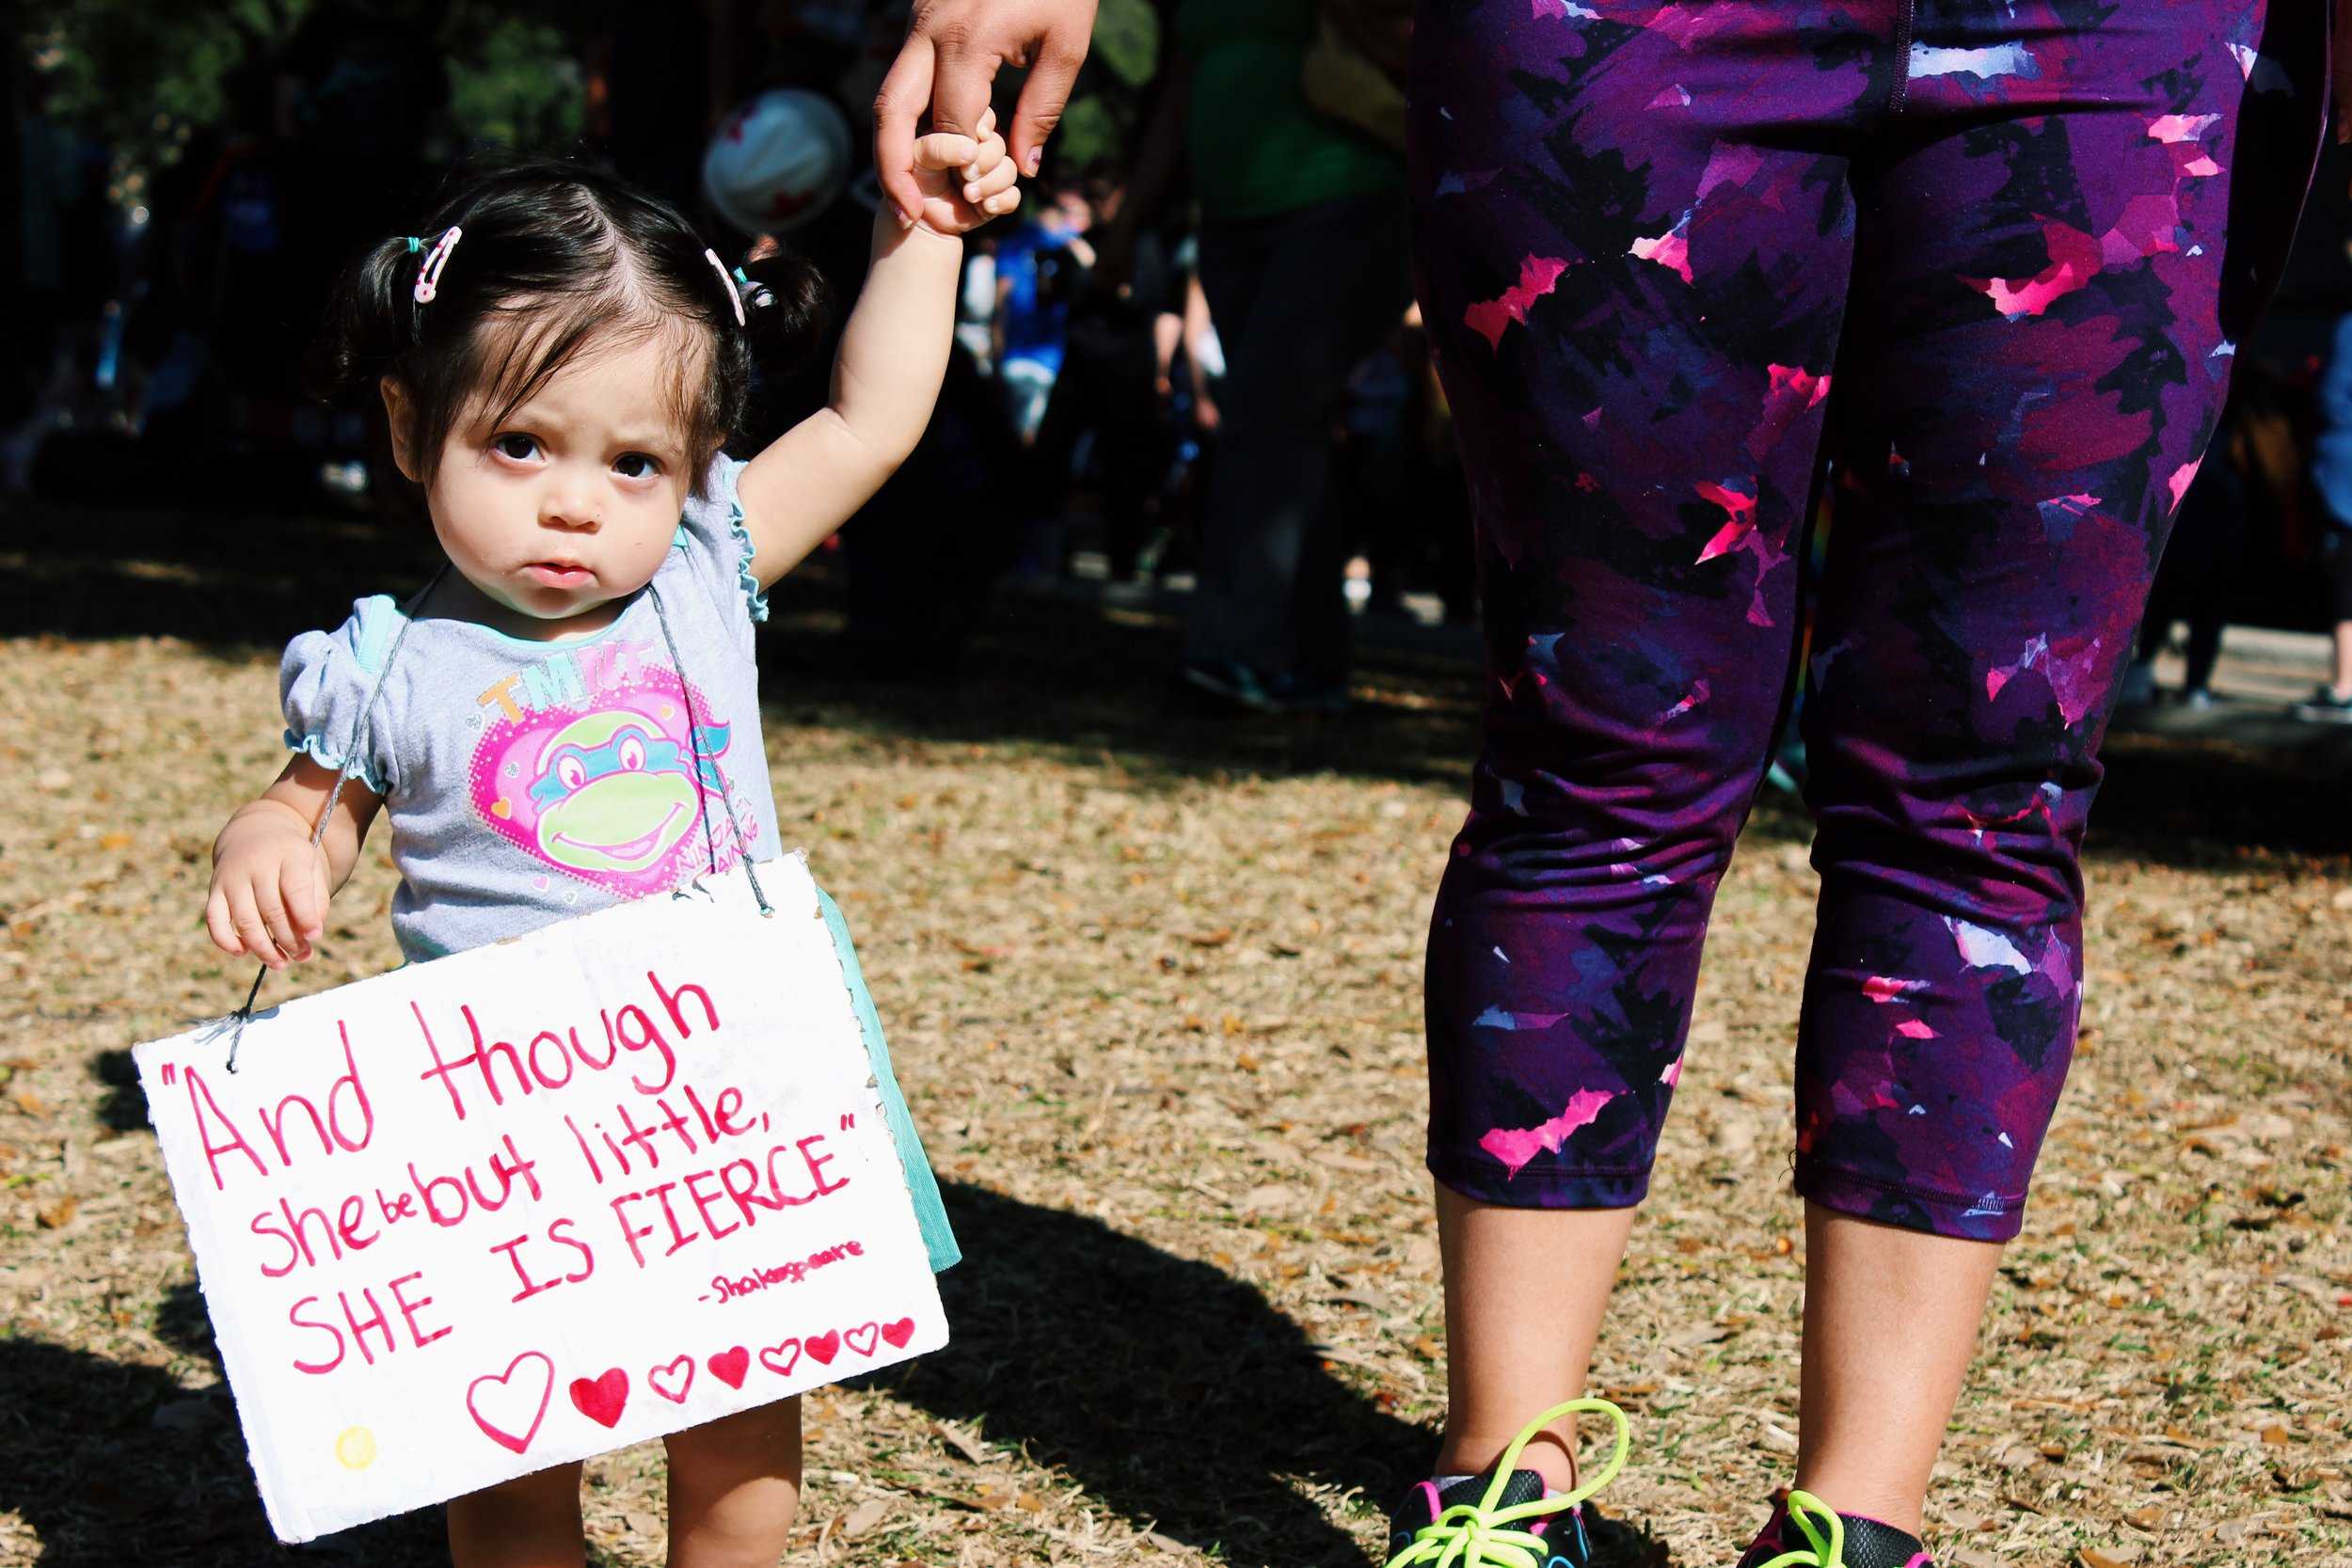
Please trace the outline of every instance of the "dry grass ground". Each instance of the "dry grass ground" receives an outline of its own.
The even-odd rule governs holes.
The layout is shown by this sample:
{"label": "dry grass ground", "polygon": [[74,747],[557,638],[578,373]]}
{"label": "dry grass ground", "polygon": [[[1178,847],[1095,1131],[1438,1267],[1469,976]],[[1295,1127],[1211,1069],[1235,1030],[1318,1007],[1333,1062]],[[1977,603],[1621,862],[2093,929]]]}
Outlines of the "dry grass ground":
{"label": "dry grass ground", "polygon": [[[1164,715],[1154,682],[1171,634],[1154,618],[1033,603],[1003,609],[955,680],[923,691],[855,685],[820,667],[835,602],[821,579],[788,592],[768,643],[768,733],[784,821],[847,909],[970,1261],[943,1280],[957,1344],[913,1367],[814,1397],[799,1563],[1363,1562],[1389,1493],[1425,1461],[1443,1390],[1435,1248],[1420,1162],[1420,935],[1465,770],[1473,678],[1460,657],[1417,641],[1370,651],[1355,717],[1304,727],[1232,726]],[[2345,1171],[2352,1160],[2352,863],[2342,857],[2345,786],[2267,773],[2260,758],[2201,756],[2174,773],[2161,745],[2130,747],[2089,868],[2094,904],[2087,1033],[2024,1238],[2011,1248],[1930,1508],[1933,1541],[1948,1564],[2352,1564],[2352,1429],[2344,1398],[2352,1299]],[[0,1564],[245,1564],[274,1560],[125,1047],[233,1004],[246,971],[217,959],[198,929],[209,840],[226,811],[278,766],[275,648],[358,591],[398,584],[411,558],[351,521],[20,514],[0,537],[0,573],[32,589],[0,644]],[[1596,1375],[1636,1422],[1635,1462],[1604,1499],[1629,1560],[1725,1566],[1790,1463],[1802,1232],[1787,1182],[1788,1046],[1814,895],[1799,820],[1763,813],[1723,891],[1688,1076]],[[658,1446],[596,1461],[587,1504],[595,1562],[658,1563],[663,1537]],[[392,960],[381,845],[341,900],[304,989],[370,974]],[[308,1555],[401,1566],[437,1560],[437,1524],[417,1516],[325,1543]],[[2269,846],[2224,849],[2184,827]]]}

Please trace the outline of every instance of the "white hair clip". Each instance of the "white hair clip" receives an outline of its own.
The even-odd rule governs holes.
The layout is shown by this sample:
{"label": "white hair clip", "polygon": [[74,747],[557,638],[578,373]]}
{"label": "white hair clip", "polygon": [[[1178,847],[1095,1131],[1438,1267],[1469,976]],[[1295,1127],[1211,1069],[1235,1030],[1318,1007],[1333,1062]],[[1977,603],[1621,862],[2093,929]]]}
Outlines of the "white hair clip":
{"label": "white hair clip", "polygon": [[[437,292],[437,281],[454,246],[462,237],[462,229],[453,226],[443,231],[421,265],[413,290],[416,304],[424,305],[433,301]],[[420,245],[419,241],[411,239],[409,243],[413,250]]]}
{"label": "white hair clip", "polygon": [[747,323],[745,305],[735,279],[714,250],[706,247],[704,255],[716,273],[732,305],[735,320],[739,329]]}

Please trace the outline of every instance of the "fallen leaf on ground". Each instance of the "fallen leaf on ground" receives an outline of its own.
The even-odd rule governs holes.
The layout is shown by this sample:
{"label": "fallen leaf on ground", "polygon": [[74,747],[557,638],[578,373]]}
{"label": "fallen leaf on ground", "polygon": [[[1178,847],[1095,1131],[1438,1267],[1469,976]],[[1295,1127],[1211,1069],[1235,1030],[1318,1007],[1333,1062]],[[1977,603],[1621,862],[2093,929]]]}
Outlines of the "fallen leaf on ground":
{"label": "fallen leaf on ground", "polygon": [[986,1449],[971,1435],[959,1428],[943,1421],[934,1421],[931,1429],[955,1451],[975,1465],[986,1463],[989,1457]]}

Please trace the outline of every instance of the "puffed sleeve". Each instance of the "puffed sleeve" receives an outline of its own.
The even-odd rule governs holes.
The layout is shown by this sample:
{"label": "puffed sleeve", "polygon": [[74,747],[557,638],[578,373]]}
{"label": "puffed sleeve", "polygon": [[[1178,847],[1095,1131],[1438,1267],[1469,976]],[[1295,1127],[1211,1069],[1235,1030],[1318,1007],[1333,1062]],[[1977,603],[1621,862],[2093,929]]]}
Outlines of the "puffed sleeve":
{"label": "puffed sleeve", "polygon": [[744,646],[749,647],[751,624],[767,621],[770,608],[752,568],[755,545],[746,528],[736,480],[745,464],[723,453],[715,456],[700,496],[688,498],[675,543],[723,614],[739,626]]}
{"label": "puffed sleeve", "polygon": [[358,723],[381,674],[401,617],[393,599],[381,595],[356,601],[350,617],[336,630],[305,632],[289,643],[280,664],[280,692],[286,722],[285,741],[290,750],[304,752],[325,768],[340,771],[356,748],[354,776],[379,796],[389,795],[398,781],[396,754],[388,738],[397,731],[389,692],[368,716],[368,735],[358,736]]}

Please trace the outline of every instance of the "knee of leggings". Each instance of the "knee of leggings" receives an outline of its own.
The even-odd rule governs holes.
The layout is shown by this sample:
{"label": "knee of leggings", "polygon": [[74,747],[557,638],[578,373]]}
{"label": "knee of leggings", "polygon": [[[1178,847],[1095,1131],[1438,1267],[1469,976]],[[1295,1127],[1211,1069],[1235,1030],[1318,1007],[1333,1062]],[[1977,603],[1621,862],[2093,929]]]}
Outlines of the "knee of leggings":
{"label": "knee of leggings", "polygon": [[1816,749],[1804,793],[1819,829],[1812,858],[1824,876],[1885,872],[1908,880],[2002,890],[2042,901],[2078,903],[2081,888],[2077,859],[2084,825],[2101,770],[2086,757],[2005,755],[1909,761],[1886,746]]}

